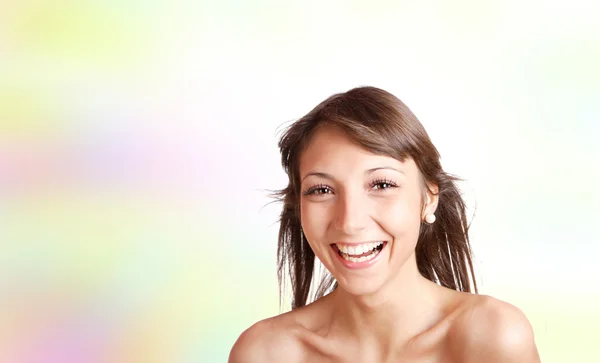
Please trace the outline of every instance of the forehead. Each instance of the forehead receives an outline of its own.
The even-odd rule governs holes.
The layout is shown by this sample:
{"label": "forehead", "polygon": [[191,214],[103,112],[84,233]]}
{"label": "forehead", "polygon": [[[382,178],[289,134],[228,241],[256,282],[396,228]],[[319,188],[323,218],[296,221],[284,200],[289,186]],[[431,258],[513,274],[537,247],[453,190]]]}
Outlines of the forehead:
{"label": "forehead", "polygon": [[302,176],[315,171],[347,173],[353,170],[363,171],[371,168],[382,167],[390,167],[399,169],[406,173],[411,173],[416,172],[416,166],[412,160],[408,159],[402,162],[390,156],[375,154],[367,150],[349,138],[345,132],[337,127],[331,126],[325,126],[315,131],[299,158],[300,174]]}

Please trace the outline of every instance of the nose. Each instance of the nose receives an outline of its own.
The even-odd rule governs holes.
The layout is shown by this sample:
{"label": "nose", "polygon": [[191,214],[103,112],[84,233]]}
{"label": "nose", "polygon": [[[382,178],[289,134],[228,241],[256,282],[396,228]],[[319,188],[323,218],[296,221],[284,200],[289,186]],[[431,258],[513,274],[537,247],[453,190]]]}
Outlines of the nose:
{"label": "nose", "polygon": [[365,228],[368,215],[368,206],[364,195],[357,193],[340,193],[337,201],[336,202],[334,219],[333,223],[335,229],[346,235],[355,235],[360,231]]}

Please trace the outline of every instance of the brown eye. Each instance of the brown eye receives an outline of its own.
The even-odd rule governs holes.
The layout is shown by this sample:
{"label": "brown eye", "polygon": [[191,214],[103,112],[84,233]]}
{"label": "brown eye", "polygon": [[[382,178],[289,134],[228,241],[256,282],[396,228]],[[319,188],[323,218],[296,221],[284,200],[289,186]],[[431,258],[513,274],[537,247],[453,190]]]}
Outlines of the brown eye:
{"label": "brown eye", "polygon": [[323,195],[332,193],[331,188],[325,185],[317,185],[304,192],[304,195]]}
{"label": "brown eye", "polygon": [[378,183],[376,184],[375,185],[375,189],[386,189],[391,187],[391,184],[387,183]]}
{"label": "brown eye", "polygon": [[397,187],[397,184],[390,180],[384,179],[380,179],[382,180],[376,180],[371,183],[371,188],[375,189],[376,190],[383,190]]}

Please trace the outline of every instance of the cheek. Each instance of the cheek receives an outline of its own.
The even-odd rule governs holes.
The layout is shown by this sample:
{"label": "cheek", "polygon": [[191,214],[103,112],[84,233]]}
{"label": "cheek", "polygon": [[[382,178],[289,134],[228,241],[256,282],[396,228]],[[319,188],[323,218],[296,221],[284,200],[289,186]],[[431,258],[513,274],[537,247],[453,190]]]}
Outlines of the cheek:
{"label": "cheek", "polygon": [[301,223],[305,237],[306,237],[310,246],[321,262],[327,261],[325,245],[321,242],[326,240],[329,213],[323,204],[305,203],[301,203]]}
{"label": "cheek", "polygon": [[394,199],[390,198],[379,203],[376,208],[379,219],[384,228],[393,234],[399,235],[413,232],[420,224],[420,206],[418,200],[399,198]]}
{"label": "cheek", "polygon": [[324,203],[319,204],[311,203],[305,203],[301,202],[301,223],[304,231],[307,236],[316,236],[324,232],[326,228],[328,215],[327,209]]}

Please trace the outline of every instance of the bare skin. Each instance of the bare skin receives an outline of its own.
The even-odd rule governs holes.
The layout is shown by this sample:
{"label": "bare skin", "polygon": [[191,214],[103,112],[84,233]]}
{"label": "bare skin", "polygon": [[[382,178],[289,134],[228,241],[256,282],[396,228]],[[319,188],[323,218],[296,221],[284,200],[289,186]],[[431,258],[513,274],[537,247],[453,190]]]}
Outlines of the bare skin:
{"label": "bare skin", "polygon": [[[400,161],[390,157],[372,154],[354,143],[340,130],[329,127],[317,131],[300,159],[300,172],[302,184],[301,217],[303,231],[316,256],[333,275],[339,285],[335,291],[302,308],[259,322],[242,333],[231,351],[229,363],[278,362],[486,362],[494,363],[511,362],[532,363],[540,361],[535,344],[531,325],[520,310],[511,305],[488,296],[464,293],[445,288],[422,277],[418,271],[414,252],[420,227],[427,214],[435,213],[438,201],[436,194],[426,193],[416,164],[411,160]],[[353,269],[344,264],[335,247],[344,244],[355,246],[363,242],[386,241],[375,263],[365,268]]]}

